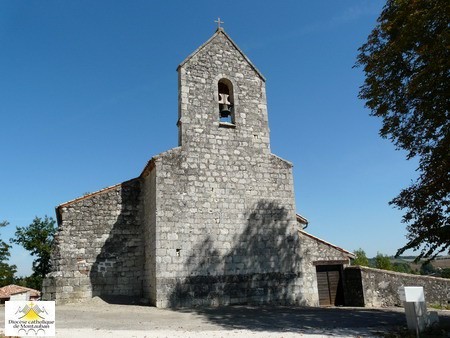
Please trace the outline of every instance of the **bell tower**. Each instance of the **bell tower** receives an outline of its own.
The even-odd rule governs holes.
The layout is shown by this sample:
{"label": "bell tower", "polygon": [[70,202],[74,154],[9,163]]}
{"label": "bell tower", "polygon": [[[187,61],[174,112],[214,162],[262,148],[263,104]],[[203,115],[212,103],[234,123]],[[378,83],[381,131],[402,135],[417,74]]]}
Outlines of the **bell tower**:
{"label": "bell tower", "polygon": [[265,302],[294,302],[298,301],[299,283],[296,271],[299,260],[297,256],[298,242],[292,172],[292,164],[272,154],[269,145],[269,134],[264,77],[223,30],[220,26],[208,40],[178,66],[178,85],[179,93],[178,126],[179,146],[154,157],[144,174],[144,219],[148,230],[145,291],[152,303],[159,307],[174,306],[190,306],[198,304],[232,304],[250,301]]}
{"label": "bell tower", "polygon": [[201,147],[201,143],[208,143],[210,139],[221,140],[224,146],[235,147],[240,144],[246,144],[259,152],[269,152],[269,133],[266,102],[265,81],[264,77],[225,32],[220,26],[210,39],[203,44],[180,64],[178,68],[179,106],[179,118],[177,123],[179,131],[179,145],[183,147]]}

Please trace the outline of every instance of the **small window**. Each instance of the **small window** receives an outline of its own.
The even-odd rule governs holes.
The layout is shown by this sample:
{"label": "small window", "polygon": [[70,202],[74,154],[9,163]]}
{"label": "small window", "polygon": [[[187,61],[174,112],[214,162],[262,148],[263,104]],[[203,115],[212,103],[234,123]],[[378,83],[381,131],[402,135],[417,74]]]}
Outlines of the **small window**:
{"label": "small window", "polygon": [[224,78],[218,81],[218,106],[219,120],[221,124],[228,125],[235,125],[234,106],[234,102],[233,87],[231,81],[228,80]]}

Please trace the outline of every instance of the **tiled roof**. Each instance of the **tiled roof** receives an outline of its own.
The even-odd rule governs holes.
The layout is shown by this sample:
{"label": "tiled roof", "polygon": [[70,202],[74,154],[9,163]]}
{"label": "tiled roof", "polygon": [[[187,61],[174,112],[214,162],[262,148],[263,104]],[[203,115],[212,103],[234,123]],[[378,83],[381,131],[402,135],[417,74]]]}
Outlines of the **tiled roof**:
{"label": "tiled roof", "polygon": [[12,295],[29,291],[31,297],[36,297],[40,296],[40,292],[37,290],[25,287],[12,284],[0,288],[0,299],[8,298]]}

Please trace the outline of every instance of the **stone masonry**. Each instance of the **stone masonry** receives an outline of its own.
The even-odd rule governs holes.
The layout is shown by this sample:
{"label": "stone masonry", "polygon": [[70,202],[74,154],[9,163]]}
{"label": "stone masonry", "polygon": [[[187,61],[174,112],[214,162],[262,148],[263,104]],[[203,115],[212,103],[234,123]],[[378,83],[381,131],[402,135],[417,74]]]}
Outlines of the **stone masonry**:
{"label": "stone masonry", "polygon": [[399,298],[398,291],[398,287],[409,286],[422,286],[424,289],[426,303],[444,306],[450,303],[450,280],[445,278],[415,275],[383,270],[360,266],[353,266],[345,269],[345,276],[347,299],[347,305],[354,306],[377,307],[390,307],[403,305]]}
{"label": "stone masonry", "polygon": [[[293,185],[292,164],[270,153],[269,133],[265,86],[265,79],[255,67],[221,28],[178,67],[179,82],[178,147],[153,157],[138,178],[61,205],[57,209],[59,229],[53,254],[53,270],[44,282],[44,298],[62,302],[79,301],[93,296],[110,297],[117,296],[144,299],[157,307],[258,303],[318,305],[318,297],[313,260],[348,260],[349,254],[332,247],[314,244],[314,238],[298,232]],[[228,121],[221,120],[219,99],[225,85],[232,116]]]}
{"label": "stone masonry", "polygon": [[57,209],[57,215],[59,226],[52,255],[52,266],[53,270],[44,281],[44,298],[56,300],[61,303],[102,295],[113,296],[125,295],[139,298],[142,297],[142,283],[144,256],[143,238],[142,237],[143,227],[140,220],[140,181],[135,179],[61,205]]}

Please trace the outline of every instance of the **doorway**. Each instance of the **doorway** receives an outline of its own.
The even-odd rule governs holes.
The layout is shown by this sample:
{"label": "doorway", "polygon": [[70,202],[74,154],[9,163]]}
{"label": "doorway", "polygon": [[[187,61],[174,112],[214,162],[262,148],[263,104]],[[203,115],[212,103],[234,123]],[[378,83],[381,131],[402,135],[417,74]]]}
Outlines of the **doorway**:
{"label": "doorway", "polygon": [[320,306],[340,306],[344,305],[344,299],[343,280],[342,275],[343,265],[318,265],[316,267],[317,281],[319,297],[319,302]]}

